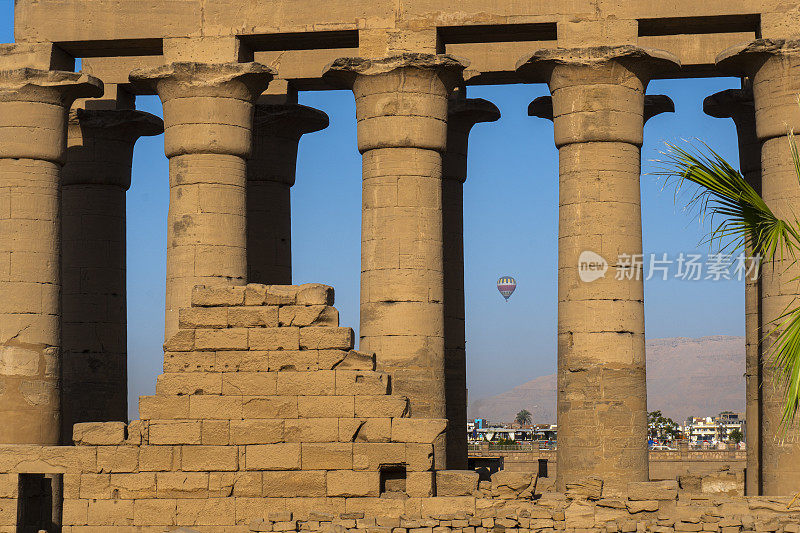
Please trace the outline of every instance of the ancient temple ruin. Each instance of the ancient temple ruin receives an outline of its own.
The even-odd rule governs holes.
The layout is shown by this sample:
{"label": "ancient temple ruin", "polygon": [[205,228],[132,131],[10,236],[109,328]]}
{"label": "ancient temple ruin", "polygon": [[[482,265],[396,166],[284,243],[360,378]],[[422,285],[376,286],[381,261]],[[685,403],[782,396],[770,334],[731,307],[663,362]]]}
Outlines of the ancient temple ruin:
{"label": "ancient temple ruin", "polygon": [[[644,96],[653,79],[729,75],[742,77],[742,88],[707,96],[705,110],[737,127],[742,171],[777,214],[789,216],[800,197],[786,133],[800,126],[800,2],[770,0],[521,2],[513,0],[332,0],[322,3],[280,0],[15,0],[15,44],[0,45],[0,531],[126,532],[375,531],[390,533],[521,531],[635,531],[800,532],[800,438],[778,438],[782,394],[759,355],[759,332],[797,296],[797,266],[778,260],[746,288],[748,451],[746,496],[708,494],[672,481],[649,481],[642,280],[607,277],[588,284],[578,279],[578,255],[589,248],[608,257],[642,252],[639,180],[644,121],[673,107],[667,95]],[[466,97],[471,84],[546,83],[552,96],[532,101],[529,114],[551,120],[559,154],[558,351],[558,468],[554,490],[543,490],[534,475],[499,472],[486,481],[467,469],[462,196],[470,129],[500,116],[492,102]],[[297,104],[298,91],[352,89],[363,168],[360,344],[355,352],[352,329],[340,326],[330,286],[292,284],[290,197],[300,136],[327,127],[326,114]],[[138,420],[126,420],[125,197],[137,138],[162,134],[170,168],[164,366],[155,395],[140,398]],[[159,95],[164,120],[136,109],[137,95]]]}

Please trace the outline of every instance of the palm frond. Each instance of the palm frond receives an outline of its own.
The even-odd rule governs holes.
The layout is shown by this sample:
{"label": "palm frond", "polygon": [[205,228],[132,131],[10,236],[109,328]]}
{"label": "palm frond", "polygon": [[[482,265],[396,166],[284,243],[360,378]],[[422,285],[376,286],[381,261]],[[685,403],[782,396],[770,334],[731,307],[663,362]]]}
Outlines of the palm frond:
{"label": "palm frond", "polygon": [[[792,260],[791,264],[797,263],[796,253],[800,248],[800,225],[797,220],[791,222],[778,218],[741,174],[705,143],[699,148],[687,149],[668,143],[666,151],[662,152],[661,169],[656,175],[666,176],[668,180],[676,180],[676,195],[687,181],[699,186],[688,201],[688,207],[698,209],[702,218],[708,216],[711,222],[711,229],[707,239],[712,245],[716,242],[721,250],[735,250],[747,247],[748,252],[768,262],[783,260],[786,253]],[[768,333],[775,338],[765,351],[763,357],[775,370],[774,377],[775,385],[784,387],[786,400],[782,414],[782,430],[786,431],[795,421],[800,405],[800,305],[785,312],[771,323],[773,329]],[[800,155],[794,133],[789,131],[789,141],[793,162],[800,184]]]}

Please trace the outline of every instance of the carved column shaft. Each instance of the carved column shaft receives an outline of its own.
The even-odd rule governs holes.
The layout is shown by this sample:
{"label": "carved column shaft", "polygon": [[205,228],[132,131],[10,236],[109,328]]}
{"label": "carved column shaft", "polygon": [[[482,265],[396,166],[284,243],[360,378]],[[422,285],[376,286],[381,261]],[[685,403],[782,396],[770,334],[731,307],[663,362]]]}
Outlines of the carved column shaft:
{"label": "carved column shaft", "polygon": [[[731,48],[716,59],[722,69],[750,76],[752,80],[755,111],[756,134],[761,144],[761,190],[763,199],[778,217],[793,221],[796,216],[796,207],[800,201],[800,189],[791,156],[787,133],[790,128],[800,129],[800,108],[797,101],[798,93],[797,80],[800,75],[800,42],[759,40],[742,47]],[[780,426],[786,391],[784,385],[776,385],[775,370],[769,360],[770,356],[766,351],[775,339],[774,335],[766,336],[775,326],[774,321],[786,311],[797,306],[800,293],[800,268],[786,253],[781,261],[779,253],[776,259],[763,265],[761,278],[760,325],[762,340],[762,364],[760,433],[761,485],[763,495],[793,495],[800,490],[800,443],[795,426],[783,436]]]}
{"label": "carved column shaft", "polygon": [[[464,66],[449,56],[406,54],[382,60],[343,59],[335,61],[326,74],[330,78],[344,79],[354,92],[357,112],[358,146],[363,157],[361,291],[360,349],[375,353],[381,369],[391,373],[393,392],[409,397],[411,417],[446,419],[443,276],[442,191],[442,153],[446,150],[448,95],[457,83]],[[434,461],[437,468],[445,468],[446,444],[443,435],[435,446]]]}
{"label": "carved column shaft", "polygon": [[464,267],[463,189],[467,176],[467,161],[469,134],[474,124],[499,120],[500,114],[495,104],[482,99],[454,99],[450,100],[448,114],[447,149],[443,157],[442,207],[443,215],[444,329],[446,415],[448,420],[447,437],[447,469],[467,469],[467,404]]}
{"label": "carved column shaft", "polygon": [[126,192],[130,185],[134,143],[141,136],[157,135],[163,131],[163,123],[158,117],[135,110],[91,110],[77,109],[70,114],[66,161],[63,171],[62,209],[63,345],[62,380],[62,442],[71,443],[73,425],[78,422],[127,420],[127,326],[126,301]]}
{"label": "carved column shaft", "polygon": [[[633,257],[642,252],[640,194],[640,149],[643,137],[644,94],[652,66],[672,66],[673,58],[661,53],[630,47],[542,51],[520,64],[519,72],[548,82],[552,96],[555,143],[559,150],[558,363],[558,491],[593,474],[603,479],[606,493],[624,493],[630,481],[646,481],[649,476],[644,330],[643,278],[635,268],[621,271],[628,275],[616,276],[619,269],[618,258]],[[606,260],[610,268],[603,278],[582,277],[582,252],[593,252]]]}
{"label": "carved column shaft", "polygon": [[257,63],[173,63],[150,71],[134,71],[131,75],[132,82],[154,88],[163,103],[165,130],[165,152],[169,159],[170,177],[170,199],[168,221],[166,310],[165,338],[171,337],[178,329],[179,309],[189,307],[193,287],[197,285],[232,284],[244,285],[247,281],[246,230],[246,189],[247,185],[246,158],[251,152],[254,101],[266,87],[273,75],[272,70]]}
{"label": "carved column shaft", "polygon": [[[757,495],[761,494],[760,480],[760,399],[761,395],[760,324],[760,281],[748,276],[745,281],[746,411],[746,439],[747,461],[745,494],[750,495]],[[732,118],[737,129],[740,168],[743,176],[757,192],[761,193],[761,176],[760,143],[756,135],[755,114],[752,90],[748,89],[729,89],[707,97],[704,101],[704,110],[708,115],[719,118]],[[746,255],[753,256],[752,247],[746,246]]]}
{"label": "carved column shaft", "polygon": [[323,129],[329,124],[326,113],[305,106],[294,104],[272,105],[259,103],[256,107],[253,137],[253,152],[248,160],[247,171],[247,248],[248,282],[266,284],[292,284],[290,188],[295,184],[295,177],[298,145],[302,135]]}
{"label": "carved column shaft", "polygon": [[22,68],[0,71],[0,443],[54,445],[59,443],[60,427],[60,401],[61,315],[60,174],[66,143],[67,111],[75,98],[101,96],[102,84],[99,80],[79,73]]}

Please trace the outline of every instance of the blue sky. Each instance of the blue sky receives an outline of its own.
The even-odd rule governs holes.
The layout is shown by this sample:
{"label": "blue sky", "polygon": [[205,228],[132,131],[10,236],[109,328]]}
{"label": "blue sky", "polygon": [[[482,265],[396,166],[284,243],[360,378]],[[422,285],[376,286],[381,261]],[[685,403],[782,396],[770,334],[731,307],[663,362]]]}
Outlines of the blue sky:
{"label": "blue sky", "polygon": [[[551,122],[526,116],[529,101],[548,92],[544,84],[470,87],[467,96],[485,98],[495,103],[503,114],[499,122],[477,125],[471,134],[468,175],[464,190],[468,373],[470,399],[495,394],[556,369],[556,284],[558,193],[557,157]],[[301,92],[299,102],[325,111],[330,117],[330,128],[304,137],[300,145],[296,184],[292,190],[294,283],[323,282],[334,286],[342,325],[358,327],[360,240],[360,157],[356,149],[354,100],[350,91]],[[141,139],[136,145],[132,186],[128,194],[128,250],[129,392],[132,418],[136,416],[137,395],[153,393],[162,360],[168,170],[161,137]],[[666,94],[675,101],[676,113],[657,116],[646,125],[643,150],[642,205],[645,254],[708,253],[708,247],[699,245],[707,229],[688,213],[650,172],[664,142],[700,137],[732,162],[738,161],[733,123],[703,115],[702,98],[723,89],[740,86],[736,78],[681,80],[656,80],[649,85],[648,94]],[[655,279],[645,282],[646,336],[650,338],[681,336],[744,335],[743,283],[739,281],[692,281]],[[0,33],[3,42],[13,42],[12,0],[1,0]],[[506,274],[517,278],[518,289],[507,304],[495,288],[496,279]],[[161,116],[161,105],[156,97],[139,97],[137,107]]]}

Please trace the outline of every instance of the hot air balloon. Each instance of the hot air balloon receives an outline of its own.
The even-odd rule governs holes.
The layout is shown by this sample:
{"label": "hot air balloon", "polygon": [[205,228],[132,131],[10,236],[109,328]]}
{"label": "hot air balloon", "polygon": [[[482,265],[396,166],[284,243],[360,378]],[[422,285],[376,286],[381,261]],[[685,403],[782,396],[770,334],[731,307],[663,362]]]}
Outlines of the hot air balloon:
{"label": "hot air balloon", "polygon": [[497,282],[497,286],[498,290],[505,299],[507,301],[514,292],[517,285],[516,281],[513,277],[505,276],[500,278]]}

